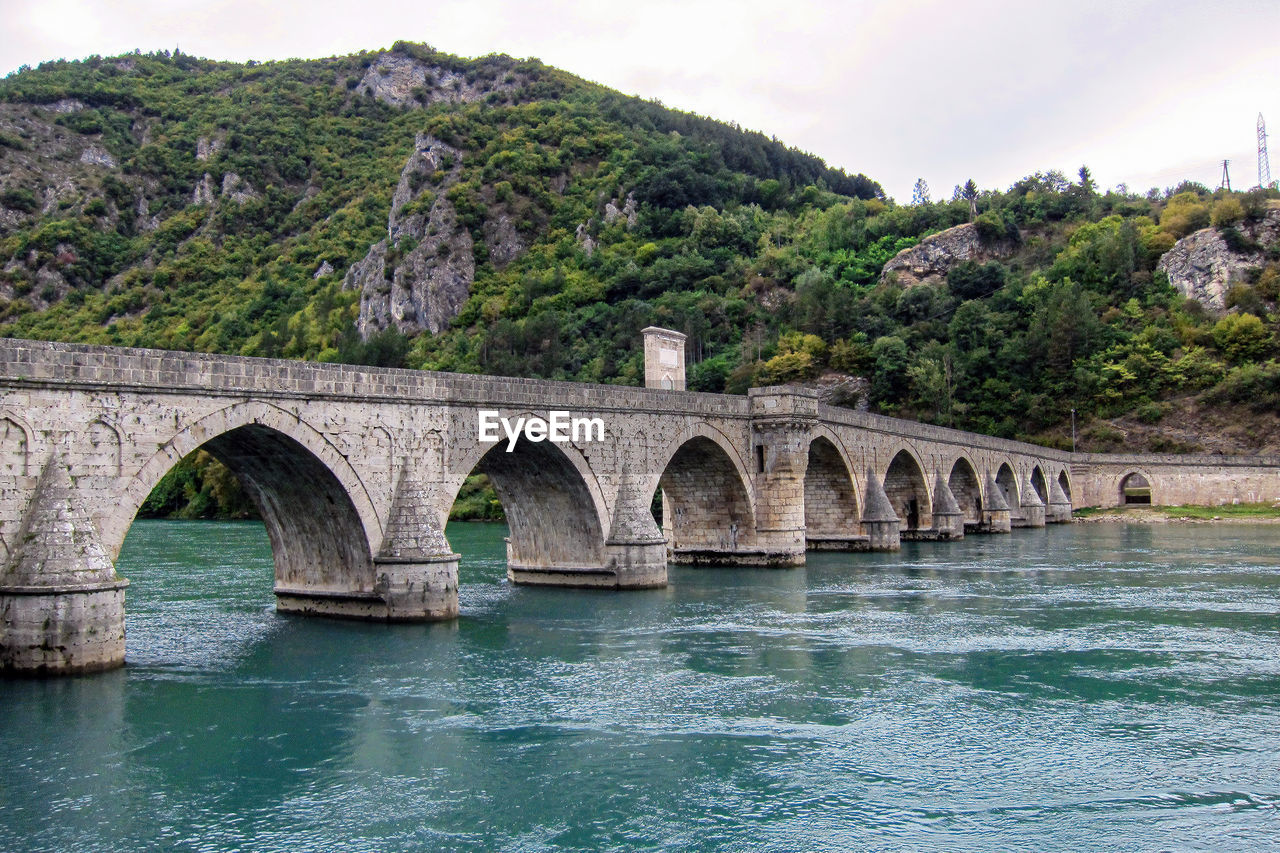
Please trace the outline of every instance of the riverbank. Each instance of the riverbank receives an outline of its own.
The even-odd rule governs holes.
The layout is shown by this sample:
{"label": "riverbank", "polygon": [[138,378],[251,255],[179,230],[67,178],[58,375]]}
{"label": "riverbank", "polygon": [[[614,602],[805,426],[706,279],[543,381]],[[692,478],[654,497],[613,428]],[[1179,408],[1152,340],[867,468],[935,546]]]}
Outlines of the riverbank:
{"label": "riverbank", "polygon": [[1257,503],[1253,504],[1237,504],[1208,507],[1200,506],[1131,506],[1102,508],[1096,507],[1083,508],[1073,511],[1073,520],[1078,523],[1114,523],[1119,522],[1140,524],[1241,522],[1271,524],[1280,523],[1280,504]]}

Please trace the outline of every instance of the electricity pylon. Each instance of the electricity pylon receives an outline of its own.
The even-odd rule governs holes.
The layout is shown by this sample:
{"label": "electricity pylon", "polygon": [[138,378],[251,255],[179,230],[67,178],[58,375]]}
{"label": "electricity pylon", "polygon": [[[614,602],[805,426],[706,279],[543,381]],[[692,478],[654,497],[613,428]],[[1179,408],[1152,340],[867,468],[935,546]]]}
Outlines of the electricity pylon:
{"label": "electricity pylon", "polygon": [[1263,115],[1259,112],[1257,122],[1258,160],[1258,187],[1267,188],[1271,183],[1266,129]]}

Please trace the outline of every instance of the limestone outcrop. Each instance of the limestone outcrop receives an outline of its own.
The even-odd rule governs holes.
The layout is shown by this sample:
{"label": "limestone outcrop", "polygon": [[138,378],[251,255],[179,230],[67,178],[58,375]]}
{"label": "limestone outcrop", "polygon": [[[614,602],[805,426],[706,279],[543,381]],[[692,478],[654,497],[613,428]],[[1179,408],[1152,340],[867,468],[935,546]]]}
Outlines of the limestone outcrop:
{"label": "limestone outcrop", "polygon": [[357,93],[371,96],[393,107],[424,107],[436,103],[472,103],[486,98],[491,92],[514,90],[518,84],[517,76],[510,75],[494,80],[474,78],[440,66],[434,66],[415,58],[389,52],[381,56],[370,65],[355,89]]}
{"label": "limestone outcrop", "polygon": [[1179,240],[1158,262],[1157,269],[1167,275],[1171,284],[1185,297],[1196,300],[1206,307],[1219,311],[1226,310],[1226,296],[1232,285],[1243,280],[1248,269],[1265,265],[1265,248],[1280,241],[1280,209],[1271,209],[1260,222],[1242,224],[1238,229],[1248,245],[1255,247],[1243,250],[1233,249],[1217,228],[1201,229]]}
{"label": "limestone outcrop", "polygon": [[80,156],[79,161],[84,164],[100,166],[110,169],[117,168],[117,163],[115,159],[106,149],[99,145],[95,144],[91,144],[84,150]]}
{"label": "limestone outcrop", "polygon": [[215,201],[214,192],[214,185],[212,175],[206,172],[201,179],[195,186],[193,190],[191,203],[196,205],[205,204],[211,204]]}
{"label": "limestone outcrop", "polygon": [[223,177],[221,188],[221,195],[230,199],[237,204],[242,205],[259,197],[253,187],[235,172],[227,172]]}
{"label": "limestone outcrop", "polygon": [[486,220],[483,227],[484,239],[489,251],[489,261],[496,269],[501,270],[521,255],[528,248],[527,243],[516,228],[511,216],[504,211],[496,210]]}
{"label": "limestone outcrop", "polygon": [[915,246],[901,251],[885,265],[880,278],[881,283],[894,279],[904,287],[944,280],[949,270],[959,263],[970,260],[982,262],[1010,257],[1017,248],[1013,243],[1005,240],[983,241],[972,222],[950,228],[927,237]]}
{"label": "limestone outcrop", "polygon": [[447,197],[447,190],[458,182],[462,167],[461,152],[429,135],[419,133],[415,139],[414,150],[406,162],[392,200],[387,237],[370,248],[366,257],[351,266],[344,279],[343,288],[360,290],[359,332],[364,339],[393,326],[406,334],[425,330],[436,334],[444,329],[465,303],[475,275],[472,235],[459,223],[456,210]]}
{"label": "limestone outcrop", "polygon": [[798,384],[815,392],[820,402],[864,412],[868,410],[870,382],[867,378],[829,370],[824,372],[816,379]]}
{"label": "limestone outcrop", "polygon": [[[611,225],[620,220],[624,220],[627,231],[637,227],[639,214],[638,204],[633,194],[629,192],[605,202],[602,213],[576,226],[575,237],[585,255],[592,256],[599,243],[598,238],[601,225]],[[562,186],[559,191],[564,191]]]}

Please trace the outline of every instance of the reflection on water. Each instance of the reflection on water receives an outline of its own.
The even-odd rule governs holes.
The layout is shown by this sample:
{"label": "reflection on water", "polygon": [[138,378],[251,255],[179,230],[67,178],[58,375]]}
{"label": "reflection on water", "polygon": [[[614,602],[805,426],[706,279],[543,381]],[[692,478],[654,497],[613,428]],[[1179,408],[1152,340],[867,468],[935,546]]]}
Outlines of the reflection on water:
{"label": "reflection on water", "polygon": [[454,525],[449,539],[463,555],[460,620],[450,624],[386,626],[279,616],[273,610],[271,559],[265,533],[255,524],[138,522],[120,560],[128,589],[128,668],[91,678],[1,682],[0,850],[635,850],[1268,849],[1280,835],[1280,527],[1071,526],[946,544],[908,543],[895,555],[811,554],[809,567],[796,570],[673,569],[669,589],[621,593],[513,587],[506,583],[501,526]]}

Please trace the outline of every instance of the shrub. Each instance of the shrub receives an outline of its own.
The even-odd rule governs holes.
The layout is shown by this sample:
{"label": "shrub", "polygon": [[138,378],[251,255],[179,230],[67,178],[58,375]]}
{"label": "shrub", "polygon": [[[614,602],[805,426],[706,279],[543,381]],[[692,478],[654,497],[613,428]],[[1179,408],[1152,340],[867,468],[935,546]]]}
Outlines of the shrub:
{"label": "shrub", "polygon": [[779,354],[768,360],[764,366],[764,378],[772,384],[780,384],[803,379],[813,370],[813,358],[809,353],[801,351],[794,351]]}
{"label": "shrub", "polygon": [[1202,201],[1195,192],[1181,192],[1171,198],[1159,220],[1161,229],[1179,238],[1210,225],[1210,209],[1208,204]]}
{"label": "shrub", "polygon": [[1143,423],[1150,424],[1154,424],[1162,420],[1165,414],[1163,407],[1156,403],[1152,402],[1148,402],[1138,407],[1134,412],[1134,418]]}
{"label": "shrub", "polygon": [[953,295],[962,300],[982,299],[990,296],[1003,287],[1007,279],[1007,271],[1003,265],[995,261],[990,261],[980,266],[975,261],[966,260],[951,268],[947,274],[947,282]]}
{"label": "shrub", "polygon": [[1254,410],[1259,412],[1280,410],[1280,364],[1273,360],[1260,364],[1246,364],[1232,369],[1224,379],[1204,395],[1204,401],[1209,404],[1246,403]]}
{"label": "shrub", "polygon": [[1154,265],[1160,256],[1171,249],[1176,242],[1176,238],[1171,234],[1163,231],[1151,230],[1144,235],[1142,239],[1143,247],[1150,265]]}
{"label": "shrub", "polygon": [[25,187],[8,187],[0,195],[0,204],[7,208],[30,214],[35,212],[38,207],[38,202],[33,192]]}
{"label": "shrub", "polygon": [[975,218],[974,225],[980,239],[986,243],[998,241],[1003,237],[1005,232],[1004,223],[999,215],[993,211],[988,211]]}
{"label": "shrub", "polygon": [[849,374],[864,374],[873,366],[872,350],[865,340],[865,335],[860,335],[849,340],[841,339],[832,344],[829,351],[829,363],[832,369]]}
{"label": "shrub", "polygon": [[1235,226],[1244,219],[1245,214],[1244,207],[1235,196],[1226,196],[1214,204],[1211,214],[1211,224],[1215,227]]}
{"label": "shrub", "polygon": [[1222,238],[1230,250],[1237,253],[1252,253],[1260,250],[1261,246],[1257,243],[1232,226],[1223,226],[1219,231]]}
{"label": "shrub", "polygon": [[1236,284],[1231,287],[1225,297],[1225,307],[1229,309],[1235,308],[1242,314],[1252,314],[1261,317],[1265,312],[1265,303],[1255,288],[1245,284]]}
{"label": "shrub", "polygon": [[1274,264],[1270,264],[1261,271],[1255,285],[1255,290],[1262,298],[1273,301],[1280,297],[1280,267]]}
{"label": "shrub", "polygon": [[20,151],[29,150],[30,147],[21,139],[15,136],[0,132],[0,147],[5,147]]}
{"label": "shrub", "polygon": [[1212,334],[1217,347],[1229,361],[1235,364],[1258,359],[1265,355],[1271,344],[1271,334],[1258,316],[1248,313],[1226,315],[1212,329]]}

